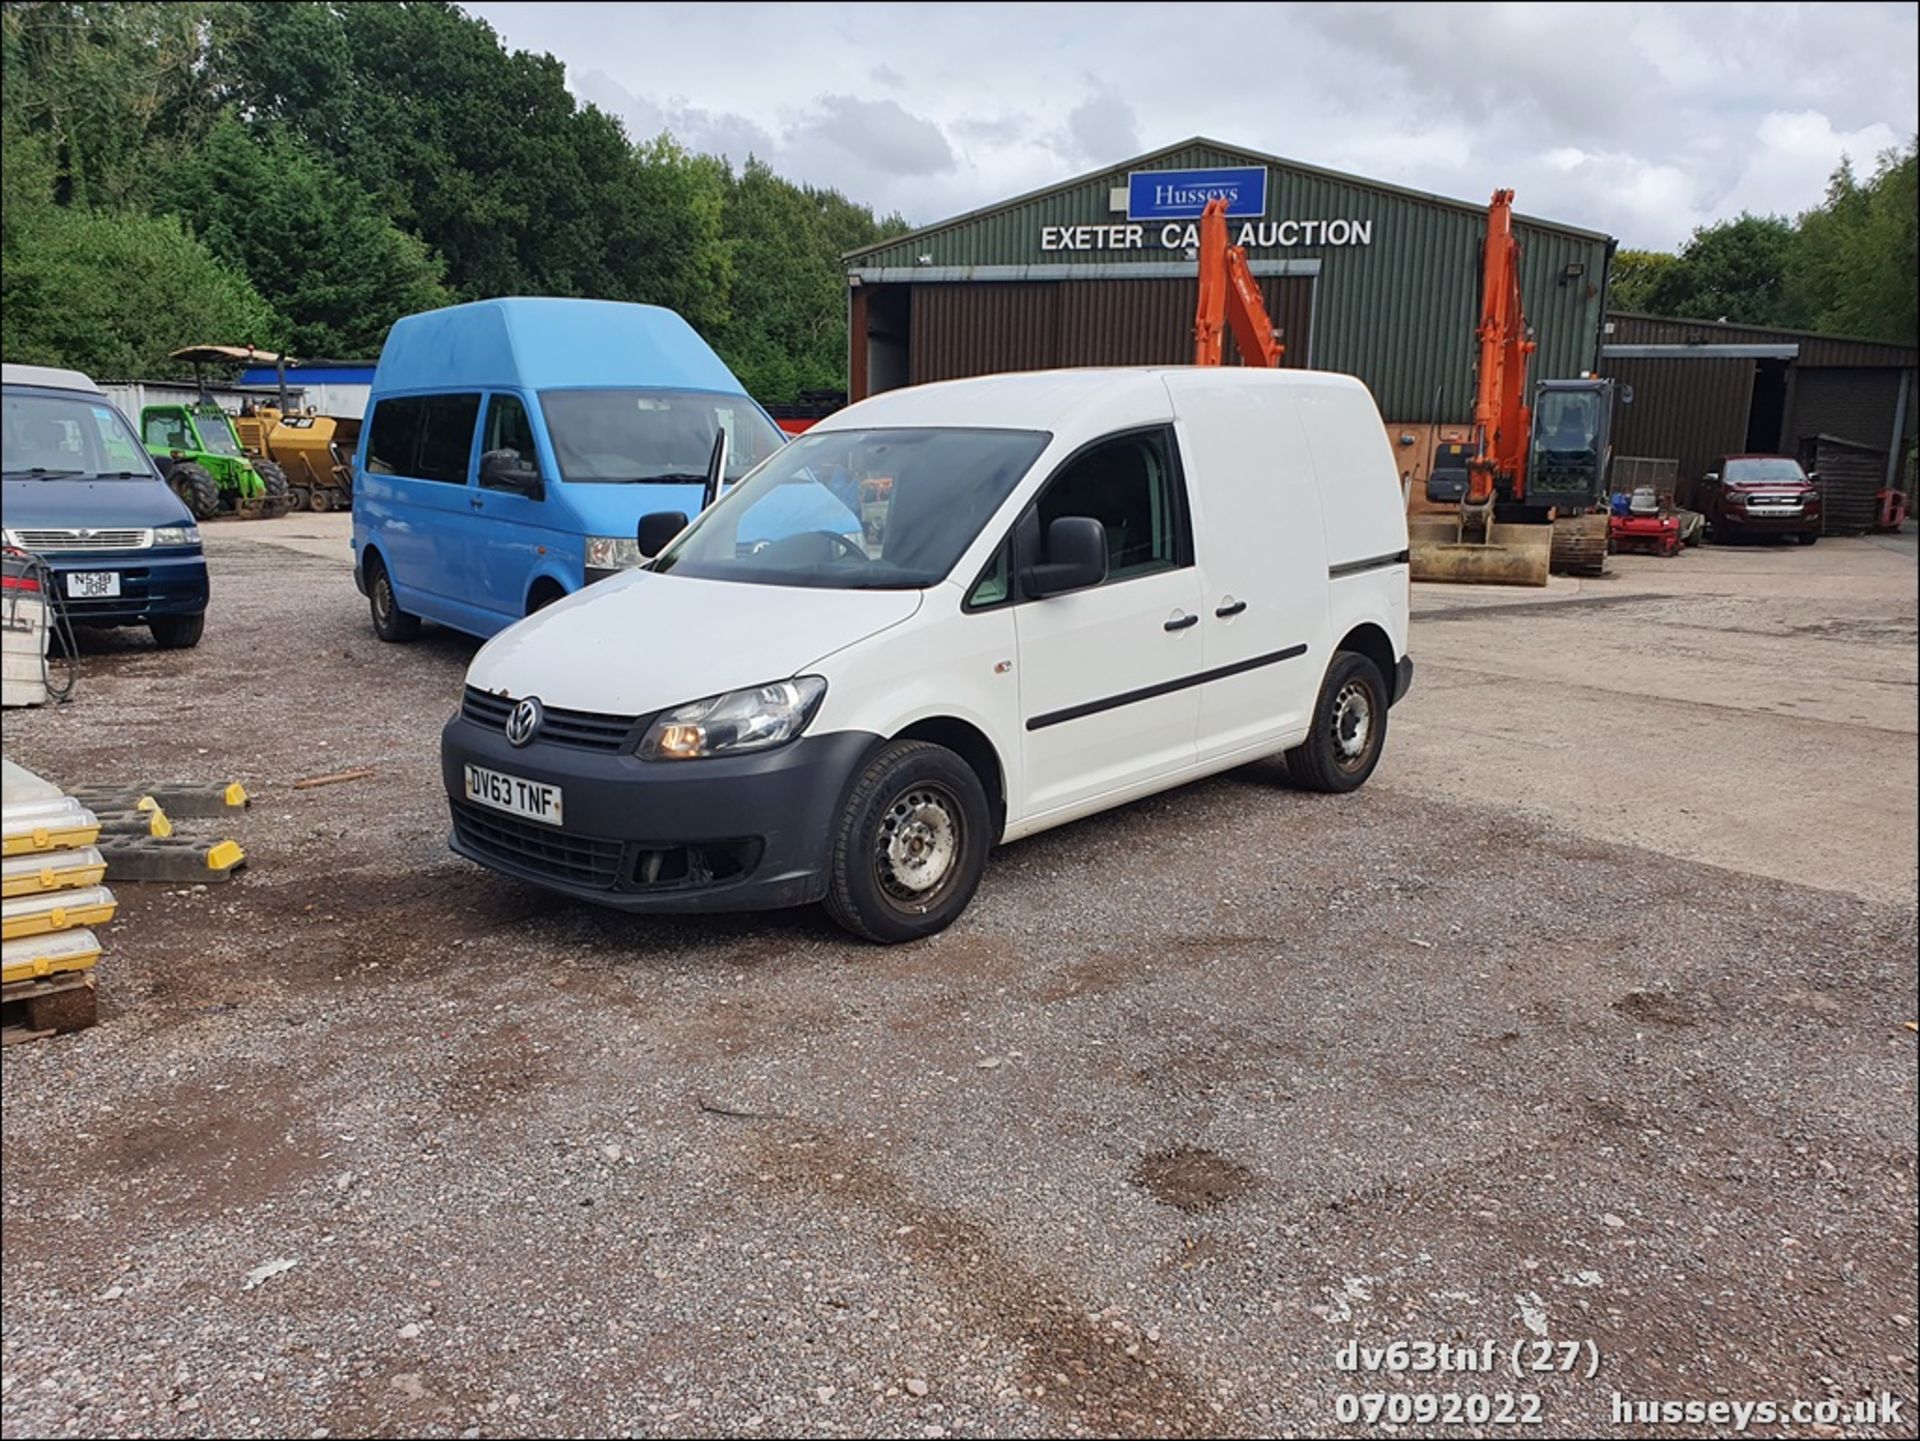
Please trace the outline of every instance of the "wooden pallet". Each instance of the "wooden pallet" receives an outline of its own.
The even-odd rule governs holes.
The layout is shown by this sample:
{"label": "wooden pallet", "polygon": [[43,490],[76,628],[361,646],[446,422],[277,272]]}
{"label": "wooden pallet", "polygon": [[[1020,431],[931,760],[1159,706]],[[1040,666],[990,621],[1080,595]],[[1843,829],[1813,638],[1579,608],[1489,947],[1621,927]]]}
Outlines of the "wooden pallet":
{"label": "wooden pallet", "polygon": [[45,978],[21,981],[0,987],[0,1045],[9,1046],[26,1041],[82,1030],[97,1023],[95,979],[91,972],[61,972]]}

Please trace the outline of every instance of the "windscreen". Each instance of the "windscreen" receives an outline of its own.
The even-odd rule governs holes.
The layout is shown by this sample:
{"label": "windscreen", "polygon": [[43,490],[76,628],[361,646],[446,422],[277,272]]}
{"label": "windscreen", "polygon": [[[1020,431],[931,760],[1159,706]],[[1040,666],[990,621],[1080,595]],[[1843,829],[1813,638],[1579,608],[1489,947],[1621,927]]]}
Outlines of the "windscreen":
{"label": "windscreen", "polygon": [[1730,482],[1783,482],[1804,483],[1806,477],[1800,465],[1792,459],[1772,457],[1729,460],[1726,464],[1725,479]]}
{"label": "windscreen", "polygon": [[783,435],[748,397],[707,392],[630,389],[544,390],[539,398],[563,481],[575,483],[696,483],[705,480],[716,434],[724,429],[728,437],[727,480],[737,480],[782,446]]}
{"label": "windscreen", "polygon": [[1540,393],[1534,417],[1534,437],[1536,452],[1562,457],[1585,456],[1594,453],[1599,432],[1602,397],[1594,390],[1561,391],[1547,390]]}
{"label": "windscreen", "polygon": [[223,411],[202,412],[196,410],[193,415],[194,427],[205,451],[222,456],[238,456],[242,454]]}
{"label": "windscreen", "polygon": [[944,580],[960,556],[1032,465],[1051,438],[1045,432],[931,428],[814,432],[792,442],[713,506],[655,563],[653,569],[692,577],[778,585],[854,589],[927,587]]}
{"label": "windscreen", "polygon": [[104,398],[42,394],[9,389],[0,403],[0,468],[8,479],[91,479],[100,477],[150,479],[154,471],[129,425]]}

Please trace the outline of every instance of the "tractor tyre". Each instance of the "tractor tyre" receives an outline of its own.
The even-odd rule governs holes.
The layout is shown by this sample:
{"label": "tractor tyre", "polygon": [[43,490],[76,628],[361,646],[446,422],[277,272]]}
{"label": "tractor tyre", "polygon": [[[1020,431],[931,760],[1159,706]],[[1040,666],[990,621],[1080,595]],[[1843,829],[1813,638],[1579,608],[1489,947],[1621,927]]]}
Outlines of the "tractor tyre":
{"label": "tractor tyre", "polygon": [[259,514],[263,518],[270,519],[283,515],[293,508],[294,503],[290,485],[283,469],[275,463],[267,460],[253,461],[254,468],[266,488]]}
{"label": "tractor tyre", "polygon": [[221,512],[222,502],[218,486],[211,474],[201,466],[188,461],[173,465],[167,476],[168,485],[187,506],[197,521],[210,520]]}

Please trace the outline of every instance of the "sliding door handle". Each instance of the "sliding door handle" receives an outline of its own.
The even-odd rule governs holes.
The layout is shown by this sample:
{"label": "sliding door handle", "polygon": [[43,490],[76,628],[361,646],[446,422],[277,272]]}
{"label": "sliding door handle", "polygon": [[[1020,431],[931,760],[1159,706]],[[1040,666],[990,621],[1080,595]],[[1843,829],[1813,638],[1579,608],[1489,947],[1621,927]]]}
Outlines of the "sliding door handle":
{"label": "sliding door handle", "polygon": [[1197,624],[1199,620],[1198,615],[1185,615],[1167,620],[1164,624],[1163,629],[1169,632],[1184,630]]}
{"label": "sliding door handle", "polygon": [[1230,618],[1245,612],[1248,608],[1248,602],[1241,600],[1225,604],[1215,610],[1216,618]]}

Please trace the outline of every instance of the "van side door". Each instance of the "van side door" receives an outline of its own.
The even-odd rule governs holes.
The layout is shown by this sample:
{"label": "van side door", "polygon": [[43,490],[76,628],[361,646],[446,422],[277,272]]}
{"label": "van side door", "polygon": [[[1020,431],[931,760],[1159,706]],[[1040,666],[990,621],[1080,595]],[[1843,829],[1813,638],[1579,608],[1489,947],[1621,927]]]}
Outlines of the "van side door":
{"label": "van side door", "polygon": [[[549,486],[552,479],[542,462],[527,403],[516,393],[499,391],[487,395],[477,449],[475,488],[471,504],[473,517],[468,534],[468,563],[473,603],[486,609],[503,625],[526,615],[534,579],[556,538],[551,532]],[[485,456],[506,451],[518,457],[520,468],[538,474],[539,486],[522,488],[490,477],[484,465]]]}
{"label": "van side door", "polygon": [[1046,563],[1046,527],[1056,518],[1087,515],[1105,524],[1109,553],[1108,578],[1099,586],[1041,599],[1021,597],[1014,610],[1023,730],[1024,817],[1062,810],[1186,768],[1193,763],[1201,663],[1200,579],[1193,561],[1193,532],[1172,427],[1157,426],[1110,436],[1084,447],[1059,467],[1014,528],[1015,553],[1021,566]]}
{"label": "van side door", "polygon": [[472,449],[480,408],[479,393],[457,393],[377,397],[370,417],[365,463],[356,481],[356,512],[367,519],[367,543],[380,549],[402,609],[469,630],[472,619],[463,613],[467,592],[467,532],[470,525]]}
{"label": "van side door", "polygon": [[1326,539],[1315,462],[1289,386],[1182,386],[1178,377],[1169,377],[1193,499],[1202,594],[1202,665],[1211,678],[1201,687],[1196,759],[1203,764],[1242,751],[1257,755],[1306,730],[1329,653]]}

